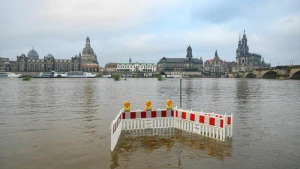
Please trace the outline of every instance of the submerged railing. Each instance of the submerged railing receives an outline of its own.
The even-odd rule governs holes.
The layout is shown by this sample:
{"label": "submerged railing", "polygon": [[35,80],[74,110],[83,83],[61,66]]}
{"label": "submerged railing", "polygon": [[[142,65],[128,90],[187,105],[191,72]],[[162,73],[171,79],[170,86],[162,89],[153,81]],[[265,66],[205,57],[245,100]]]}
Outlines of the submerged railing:
{"label": "submerged railing", "polygon": [[167,109],[163,109],[151,110],[151,101],[149,107],[149,100],[148,103],[148,107],[146,104],[146,110],[140,110],[130,111],[130,105],[128,101],[124,105],[124,109],[121,109],[117,116],[111,123],[111,151],[113,151],[118,142],[120,135],[122,130],[139,130],[161,128],[176,128],[181,130],[198,134],[223,141],[227,138],[232,138],[233,115],[224,115],[212,113],[208,113],[189,110],[178,109],[177,106],[172,109],[172,103],[169,99],[166,103],[171,102],[171,105],[166,105]]}

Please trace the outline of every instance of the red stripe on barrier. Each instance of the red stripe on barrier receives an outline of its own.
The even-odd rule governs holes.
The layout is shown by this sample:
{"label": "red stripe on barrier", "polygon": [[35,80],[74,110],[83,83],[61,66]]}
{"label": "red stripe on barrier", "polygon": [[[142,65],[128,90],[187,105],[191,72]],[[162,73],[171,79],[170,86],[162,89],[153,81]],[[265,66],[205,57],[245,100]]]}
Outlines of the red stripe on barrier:
{"label": "red stripe on barrier", "polygon": [[218,116],[221,118],[222,118],[222,116]]}
{"label": "red stripe on barrier", "polygon": [[152,111],[151,113],[151,117],[154,118],[156,118],[156,111]]}
{"label": "red stripe on barrier", "polygon": [[122,115],[122,119],[125,119],[125,112],[123,112]]}
{"label": "red stripe on barrier", "polygon": [[224,124],[224,122],[222,118],[220,121],[220,127],[223,128]]}
{"label": "red stripe on barrier", "polygon": [[191,121],[195,121],[195,114],[190,114],[190,119]]}
{"label": "red stripe on barrier", "polygon": [[174,117],[174,112],[175,111],[171,110],[171,117]]}
{"label": "red stripe on barrier", "polygon": [[204,121],[205,117],[201,115],[200,116],[199,121],[200,123],[204,123]]}
{"label": "red stripe on barrier", "polygon": [[186,112],[182,112],[182,119],[186,119]]}
{"label": "red stripe on barrier", "polygon": [[178,111],[176,109],[176,117],[178,117]]}
{"label": "red stripe on barrier", "polygon": [[165,111],[161,111],[161,117],[166,117],[166,113],[168,113],[164,110]]}
{"label": "red stripe on barrier", "polygon": [[146,118],[146,112],[142,111],[144,112],[141,112],[141,118]]}
{"label": "red stripe on barrier", "polygon": [[215,126],[215,118],[211,117],[209,119],[209,125]]}
{"label": "red stripe on barrier", "polygon": [[231,117],[228,117],[227,125],[228,123],[230,126],[231,122]]}
{"label": "red stripe on barrier", "polygon": [[130,119],[136,119],[136,112],[130,112]]}

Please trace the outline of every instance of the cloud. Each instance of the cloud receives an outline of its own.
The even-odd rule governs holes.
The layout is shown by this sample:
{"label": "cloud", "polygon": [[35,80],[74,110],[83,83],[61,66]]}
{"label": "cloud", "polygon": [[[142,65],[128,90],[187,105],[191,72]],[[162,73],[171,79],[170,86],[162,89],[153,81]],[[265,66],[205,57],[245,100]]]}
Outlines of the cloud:
{"label": "cloud", "polygon": [[239,33],[246,29],[250,52],[261,53],[266,60],[288,64],[291,59],[296,60],[300,51],[298,48],[300,40],[299,31],[299,19],[300,13],[297,8],[300,4],[298,0],[291,0],[276,2],[267,0],[263,1],[225,1],[215,0],[211,1],[199,0],[184,1],[180,0],[166,0],[162,1],[156,0],[113,0],[109,1],[103,0],[53,0],[49,1],[43,0],[39,1],[33,0],[22,1],[18,0],[3,1],[0,11],[1,32],[0,37],[0,57],[15,58],[20,52],[27,53],[33,44],[41,57],[51,53],[57,58],[69,59],[84,48],[86,35],[91,38],[91,44],[98,57],[99,62],[103,66],[108,62],[126,62],[131,55],[134,61],[157,63],[161,57],[185,57],[188,44],[192,45],[194,57],[201,57],[205,60],[212,58],[217,48],[220,58],[229,61],[234,61]]}

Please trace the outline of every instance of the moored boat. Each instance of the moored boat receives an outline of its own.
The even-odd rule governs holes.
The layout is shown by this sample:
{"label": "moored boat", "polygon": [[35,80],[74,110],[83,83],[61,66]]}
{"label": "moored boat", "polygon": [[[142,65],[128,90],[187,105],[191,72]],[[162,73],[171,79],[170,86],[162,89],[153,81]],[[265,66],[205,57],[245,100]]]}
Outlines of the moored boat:
{"label": "moored boat", "polygon": [[67,77],[67,73],[63,72],[57,72],[57,78],[66,78]]}
{"label": "moored boat", "polygon": [[109,78],[113,77],[109,74],[107,75],[102,75],[103,78]]}
{"label": "moored boat", "polygon": [[87,73],[89,72],[75,71],[71,71],[73,72],[68,72],[66,77],[69,78],[95,78],[96,76],[95,74]]}
{"label": "moored boat", "polygon": [[35,76],[34,78],[56,78],[58,76],[57,72],[53,71],[49,72],[40,72],[39,76]]}
{"label": "moored boat", "polygon": [[18,78],[23,74],[17,74],[10,72],[0,72],[0,78]]}
{"label": "moored boat", "polygon": [[167,78],[179,78],[183,77],[179,74],[170,74],[172,75],[167,75]]}

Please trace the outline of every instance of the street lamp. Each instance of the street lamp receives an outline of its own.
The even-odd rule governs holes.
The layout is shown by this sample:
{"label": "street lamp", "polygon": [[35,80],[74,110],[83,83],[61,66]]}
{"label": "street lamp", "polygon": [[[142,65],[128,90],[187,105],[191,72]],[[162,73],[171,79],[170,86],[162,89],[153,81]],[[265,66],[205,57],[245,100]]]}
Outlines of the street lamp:
{"label": "street lamp", "polygon": [[180,76],[180,108],[182,108],[182,78]]}

